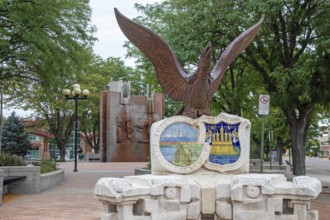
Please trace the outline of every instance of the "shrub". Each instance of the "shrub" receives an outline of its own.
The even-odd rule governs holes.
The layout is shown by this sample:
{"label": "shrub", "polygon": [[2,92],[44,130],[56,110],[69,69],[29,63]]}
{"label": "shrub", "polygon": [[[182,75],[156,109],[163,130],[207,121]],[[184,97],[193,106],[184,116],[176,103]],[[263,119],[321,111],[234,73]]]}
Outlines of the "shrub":
{"label": "shrub", "polygon": [[146,166],[146,169],[151,170],[151,158],[149,157],[147,157],[147,162],[148,162]]}
{"label": "shrub", "polygon": [[20,157],[19,156],[6,153],[2,152],[1,154],[0,152],[0,166],[24,166],[26,165],[23,159]]}
{"label": "shrub", "polygon": [[57,170],[57,166],[56,162],[49,160],[44,160],[42,161],[41,162],[41,173],[46,173],[51,172]]}

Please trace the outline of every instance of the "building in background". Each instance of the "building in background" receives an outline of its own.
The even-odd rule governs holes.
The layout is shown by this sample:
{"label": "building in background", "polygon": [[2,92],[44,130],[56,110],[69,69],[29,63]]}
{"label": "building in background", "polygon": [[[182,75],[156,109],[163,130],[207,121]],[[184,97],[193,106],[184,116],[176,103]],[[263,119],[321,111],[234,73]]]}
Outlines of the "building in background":
{"label": "building in background", "polygon": [[321,137],[319,139],[320,146],[320,150],[322,155],[322,157],[329,157],[330,155],[330,127],[329,127],[321,130]]}
{"label": "building in background", "polygon": [[25,130],[28,134],[28,137],[32,145],[32,149],[29,149],[27,157],[28,159],[37,160],[46,160],[50,159],[49,144],[49,140],[53,138],[53,135],[47,132],[46,128],[37,121],[33,120],[26,119],[21,122],[24,126]]}
{"label": "building in background", "polygon": [[32,145],[32,147],[33,148],[29,149],[28,157],[29,159],[44,160],[48,160],[50,159],[49,144],[49,139],[53,138],[53,135],[49,134],[48,132],[42,131],[30,131],[32,132],[28,132],[29,139]]}

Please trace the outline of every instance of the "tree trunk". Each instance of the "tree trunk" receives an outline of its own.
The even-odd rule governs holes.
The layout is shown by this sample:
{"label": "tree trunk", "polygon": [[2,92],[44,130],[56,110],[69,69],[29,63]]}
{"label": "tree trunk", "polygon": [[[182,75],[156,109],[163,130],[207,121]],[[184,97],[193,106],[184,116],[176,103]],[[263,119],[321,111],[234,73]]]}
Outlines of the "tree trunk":
{"label": "tree trunk", "polygon": [[61,140],[56,139],[56,143],[60,152],[60,159],[61,161],[65,161],[66,147],[65,142],[64,142]]}
{"label": "tree trunk", "polygon": [[307,135],[307,131],[310,124],[311,117],[313,109],[313,104],[308,106],[304,106],[304,108],[299,110],[295,109],[285,109],[284,112],[291,129],[291,142],[292,150],[293,172],[294,175],[306,175],[306,167],[305,163],[306,151],[305,144]]}
{"label": "tree trunk", "polygon": [[283,160],[283,147],[282,138],[278,137],[277,140],[277,146],[276,146],[278,154],[278,159],[279,165],[282,165],[283,161],[282,158]]}
{"label": "tree trunk", "polygon": [[[296,125],[295,127],[291,128],[292,152],[293,168],[293,174],[296,175],[306,175],[306,170],[305,159],[306,153],[304,135],[305,137],[303,126],[300,126]],[[295,123],[298,124],[300,123]]]}
{"label": "tree trunk", "polygon": [[59,147],[60,149],[60,159],[61,161],[65,161],[66,148],[64,147]]}

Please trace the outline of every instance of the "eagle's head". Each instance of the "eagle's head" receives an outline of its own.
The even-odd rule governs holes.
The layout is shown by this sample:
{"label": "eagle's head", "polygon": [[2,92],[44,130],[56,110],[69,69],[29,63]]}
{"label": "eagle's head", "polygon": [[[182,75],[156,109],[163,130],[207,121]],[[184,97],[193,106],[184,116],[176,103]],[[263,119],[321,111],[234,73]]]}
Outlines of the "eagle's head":
{"label": "eagle's head", "polygon": [[211,42],[208,42],[207,46],[204,48],[200,57],[197,72],[197,74],[200,75],[201,78],[207,78],[208,74],[210,73],[211,67],[211,63],[212,53],[211,49],[212,45]]}

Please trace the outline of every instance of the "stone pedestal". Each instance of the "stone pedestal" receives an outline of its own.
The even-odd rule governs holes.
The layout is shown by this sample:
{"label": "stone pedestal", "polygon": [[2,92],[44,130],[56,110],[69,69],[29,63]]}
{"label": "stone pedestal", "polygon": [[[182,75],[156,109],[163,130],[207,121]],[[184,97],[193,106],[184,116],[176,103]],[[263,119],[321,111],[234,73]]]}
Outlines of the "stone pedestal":
{"label": "stone pedestal", "polygon": [[94,196],[102,202],[104,208],[100,218],[104,220],[137,220],[148,219],[159,220],[188,219],[192,220],[209,219],[228,219],[241,220],[272,219],[276,220],[285,219],[310,220],[318,219],[318,211],[310,209],[310,201],[318,196],[321,191],[321,184],[319,180],[305,176],[294,178],[292,182],[288,182],[285,176],[281,174],[248,174],[249,170],[250,130],[251,125],[248,120],[235,116],[221,113],[218,117],[203,117],[196,119],[181,116],[177,116],[154,123],[151,132],[151,153],[152,175],[130,176],[122,178],[103,178],[99,180],[94,189]]}

